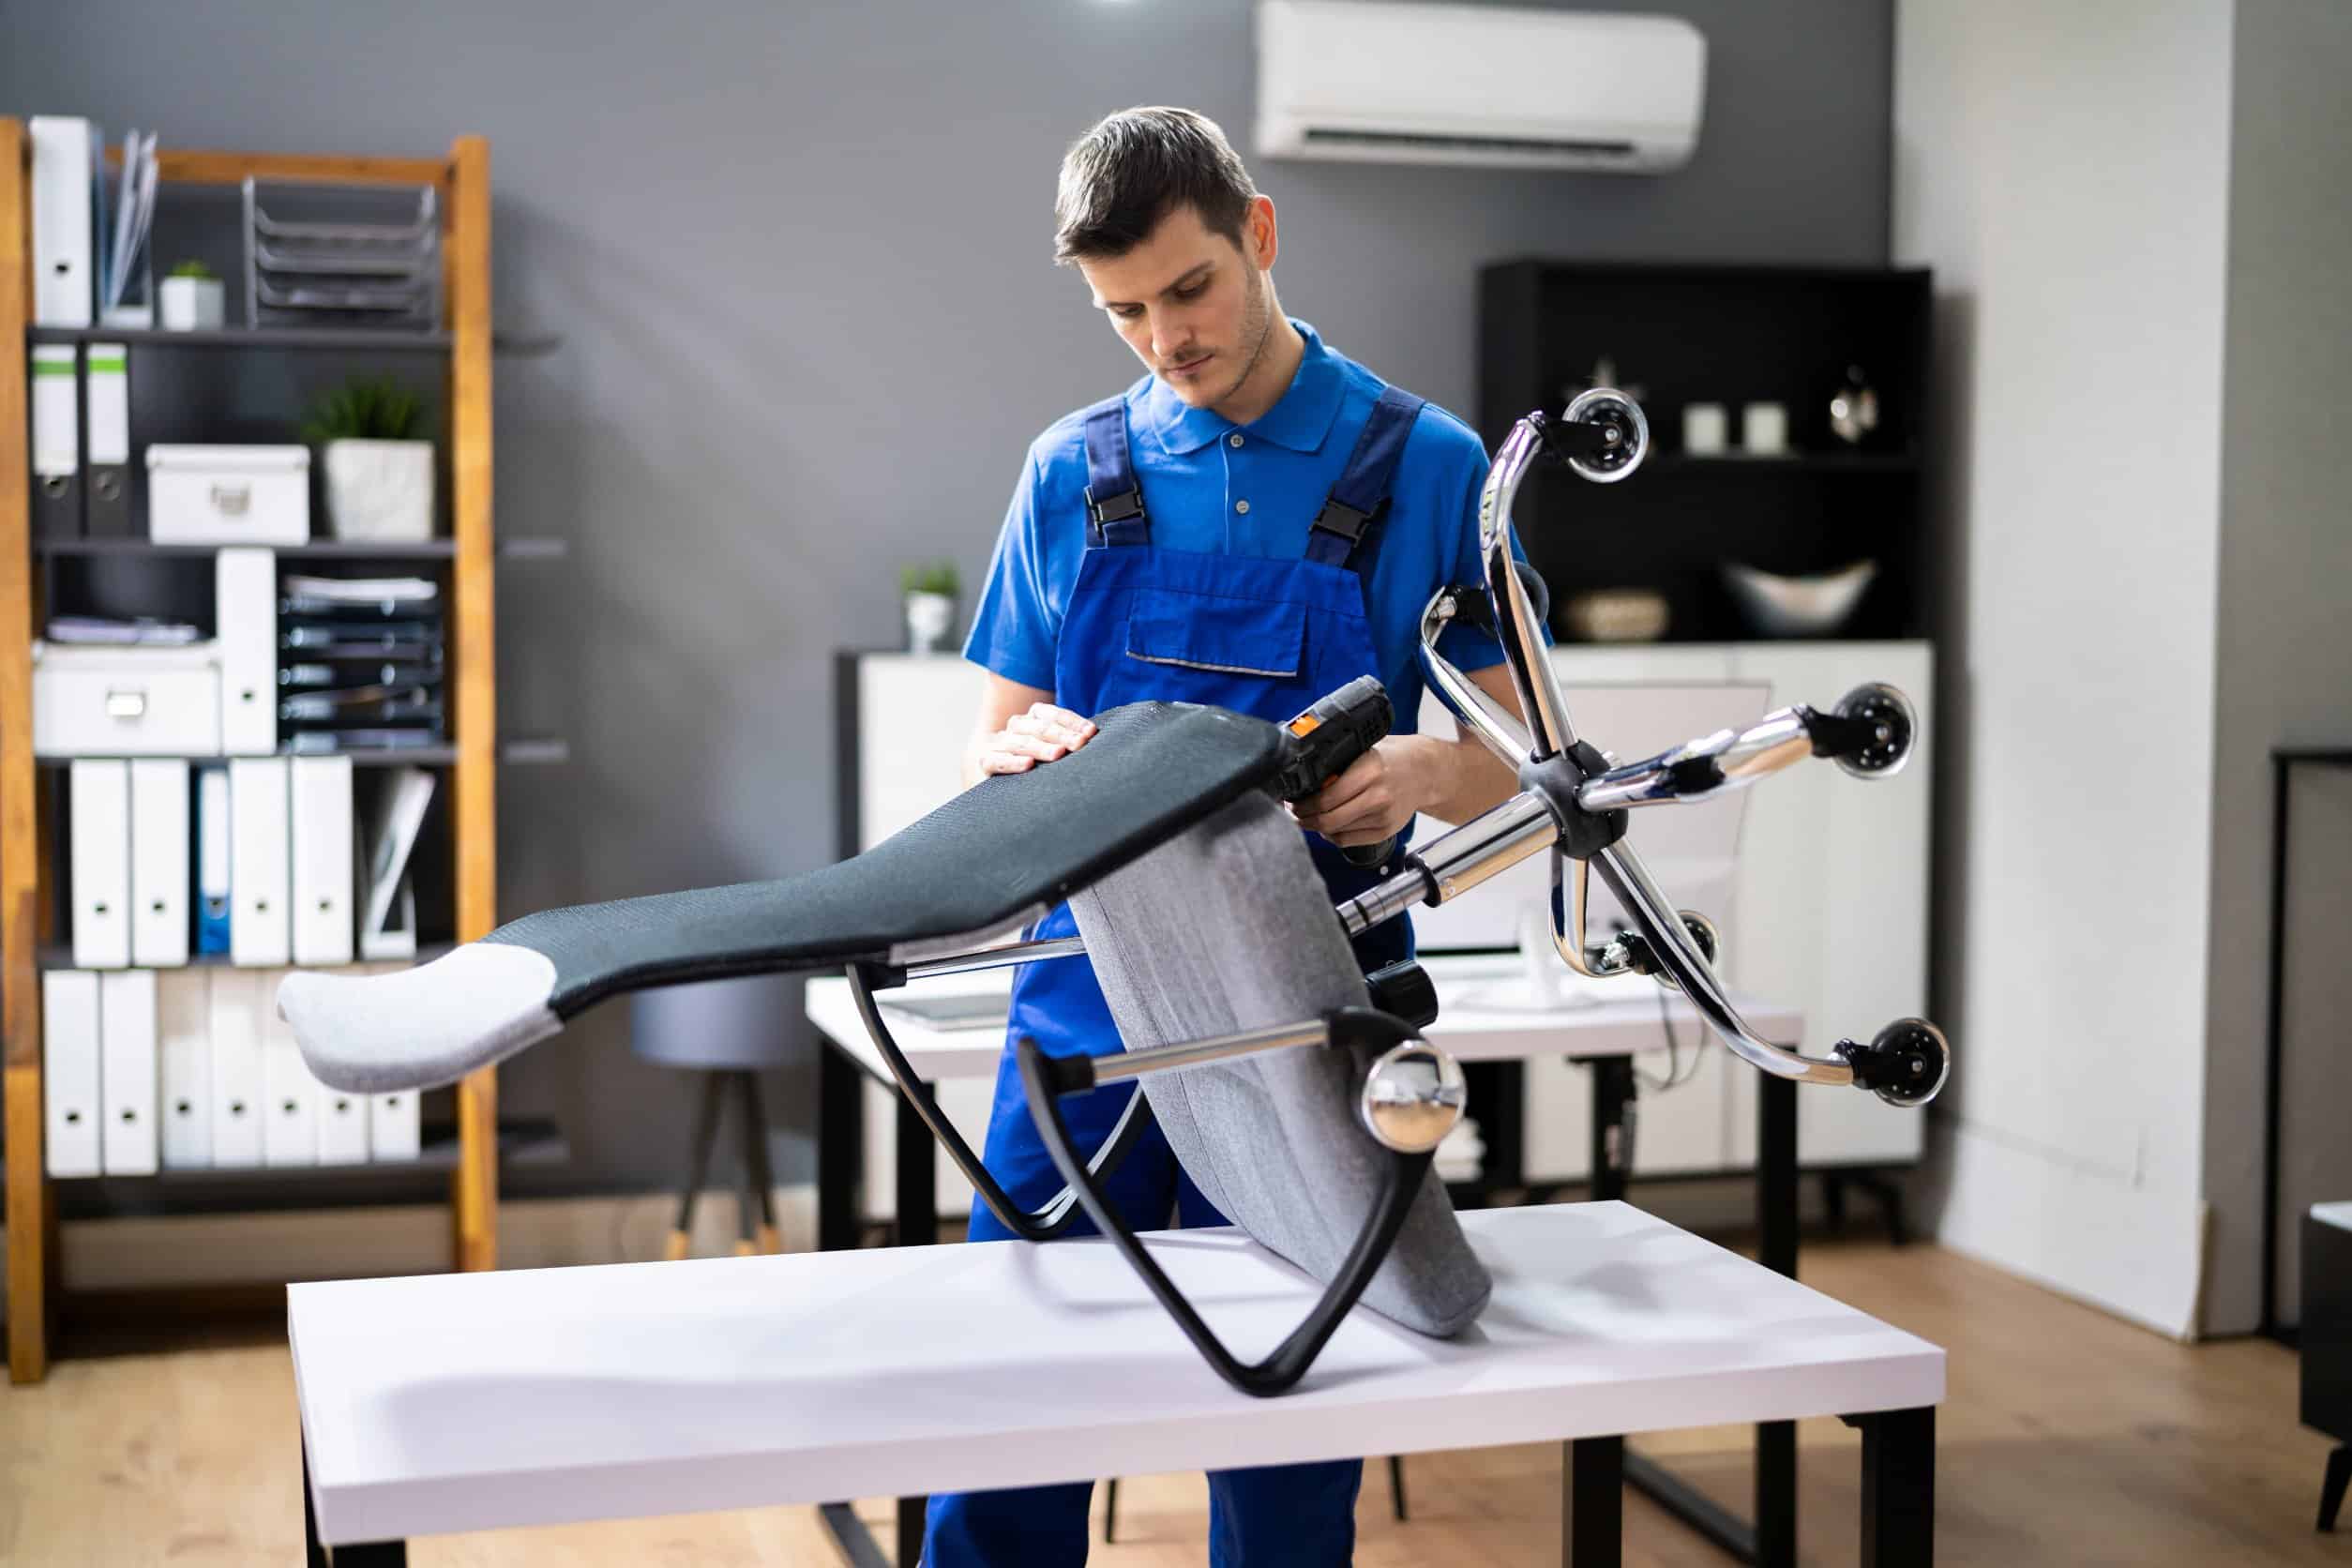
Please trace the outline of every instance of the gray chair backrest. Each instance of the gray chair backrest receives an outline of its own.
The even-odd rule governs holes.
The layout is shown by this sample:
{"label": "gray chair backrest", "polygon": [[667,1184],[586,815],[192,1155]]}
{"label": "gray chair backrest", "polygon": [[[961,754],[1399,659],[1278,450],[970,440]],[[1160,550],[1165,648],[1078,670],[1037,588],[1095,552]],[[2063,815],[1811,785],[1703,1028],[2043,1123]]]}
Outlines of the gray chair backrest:
{"label": "gray chair backrest", "polygon": [[[1255,792],[1072,897],[1073,912],[1125,1046],[1131,1049],[1308,1020],[1333,1008],[1369,1006],[1367,988],[1295,822],[1265,794]],[[1292,1048],[1142,1079],[1145,1093],[1186,1173],[1220,1211],[1263,1245],[1326,1284],[1334,1274],[1371,1211],[1390,1155],[1363,1127],[1354,1108],[1370,1053],[1349,1048]],[[1444,1189],[1431,1170],[1390,1254],[1363,1297],[1363,1304],[1417,1332],[1448,1337],[1470,1324],[1491,1295],[1492,1281],[1463,1236]]]}

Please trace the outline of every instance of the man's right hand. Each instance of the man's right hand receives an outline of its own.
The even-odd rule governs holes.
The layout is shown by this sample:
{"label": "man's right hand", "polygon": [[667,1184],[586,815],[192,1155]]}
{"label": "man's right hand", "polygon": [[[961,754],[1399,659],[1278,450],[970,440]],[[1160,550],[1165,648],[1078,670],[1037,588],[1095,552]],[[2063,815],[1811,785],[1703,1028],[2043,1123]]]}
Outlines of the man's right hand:
{"label": "man's right hand", "polygon": [[1085,745],[1096,732],[1095,726],[1083,716],[1049,702],[1036,701],[1005,720],[1002,729],[976,734],[968,751],[978,776],[1026,772],[1038,763],[1056,761]]}

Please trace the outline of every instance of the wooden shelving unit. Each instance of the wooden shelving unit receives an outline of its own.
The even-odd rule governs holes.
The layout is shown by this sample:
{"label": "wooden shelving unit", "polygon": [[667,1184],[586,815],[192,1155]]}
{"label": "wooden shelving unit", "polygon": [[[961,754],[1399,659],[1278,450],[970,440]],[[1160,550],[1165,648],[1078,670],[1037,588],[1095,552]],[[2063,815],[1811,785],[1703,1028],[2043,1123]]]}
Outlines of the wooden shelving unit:
{"label": "wooden shelving unit", "polygon": [[[446,357],[446,456],[451,484],[451,537],[424,549],[351,548],[323,540],[290,556],[446,560],[450,582],[446,630],[451,737],[446,748],[396,759],[446,768],[457,941],[478,939],[495,926],[496,742],[492,479],[490,151],[484,138],[460,137],[443,158],[400,158],[165,149],[158,157],[164,185],[239,185],[248,175],[437,186],[443,215],[445,331],[404,336],[340,330],[176,332],[30,329],[29,147],[23,121],[0,116],[0,1046],[4,1046],[8,1359],[12,1381],[38,1381],[47,1371],[57,1254],[57,1194],[45,1174],[39,971],[52,863],[31,738],[31,645],[38,621],[40,572],[30,530],[26,348],[37,341],[126,340],[134,346],[321,353],[409,351]],[[449,1168],[455,1268],[494,1268],[500,1149],[495,1073],[484,1069],[457,1087],[455,1144],[435,1153]],[[75,546],[43,545],[43,555],[72,554]]]}

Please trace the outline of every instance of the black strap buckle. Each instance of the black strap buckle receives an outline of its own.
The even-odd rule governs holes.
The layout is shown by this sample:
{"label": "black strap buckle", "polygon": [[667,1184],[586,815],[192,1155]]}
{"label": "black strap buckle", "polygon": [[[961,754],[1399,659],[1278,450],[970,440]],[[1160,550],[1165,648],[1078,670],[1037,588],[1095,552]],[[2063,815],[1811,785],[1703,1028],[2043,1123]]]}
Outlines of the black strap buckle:
{"label": "black strap buckle", "polygon": [[1139,488],[1131,489],[1104,500],[1097,501],[1091,487],[1087,487],[1084,492],[1090,515],[1097,526],[1144,516]]}
{"label": "black strap buckle", "polygon": [[1353,544],[1360,541],[1364,528],[1372,514],[1353,507],[1334,498],[1329,498],[1316,519],[1315,527],[1335,535]]}

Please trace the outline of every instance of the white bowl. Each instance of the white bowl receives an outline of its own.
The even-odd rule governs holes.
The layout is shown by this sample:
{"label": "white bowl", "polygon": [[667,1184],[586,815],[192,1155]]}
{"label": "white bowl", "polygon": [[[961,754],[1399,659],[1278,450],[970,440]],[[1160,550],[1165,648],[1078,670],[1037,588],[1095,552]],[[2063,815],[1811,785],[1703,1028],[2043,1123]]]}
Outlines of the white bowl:
{"label": "white bowl", "polygon": [[1877,573],[1877,562],[1864,559],[1832,574],[1795,578],[1773,575],[1738,563],[1723,563],[1722,569],[1726,585],[1755,628],[1767,637],[1794,637],[1823,634],[1834,630],[1849,617]]}

